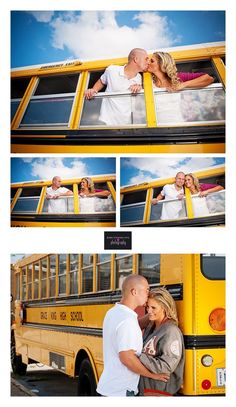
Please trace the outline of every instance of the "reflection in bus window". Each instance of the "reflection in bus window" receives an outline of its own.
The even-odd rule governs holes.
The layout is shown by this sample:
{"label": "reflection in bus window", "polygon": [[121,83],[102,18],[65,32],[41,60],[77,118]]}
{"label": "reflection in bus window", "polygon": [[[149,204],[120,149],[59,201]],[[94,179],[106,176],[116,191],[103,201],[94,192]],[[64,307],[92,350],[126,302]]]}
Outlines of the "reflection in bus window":
{"label": "reflection in bus window", "polygon": [[147,279],[149,284],[160,283],[160,255],[158,254],[140,254],[138,260],[139,260],[138,267],[139,273]]}
{"label": "reflection in bus window", "polygon": [[203,254],[201,257],[201,270],[204,276],[209,279],[212,280],[224,280],[225,278],[225,257],[224,255],[212,254]]}
{"label": "reflection in bus window", "polygon": [[98,255],[97,262],[98,260],[97,267],[97,289],[98,291],[109,290],[111,285],[111,260],[110,262],[111,256],[109,255]]}
{"label": "reflection in bus window", "polygon": [[59,269],[58,273],[59,279],[59,294],[65,294],[66,292],[66,255],[64,254],[60,254],[59,257]]}
{"label": "reflection in bus window", "polygon": [[115,265],[116,269],[116,288],[121,289],[124,279],[130,274],[132,274],[133,261],[133,257],[131,256],[126,256],[123,254],[119,255],[116,255]]}
{"label": "reflection in bus window", "polygon": [[184,218],[187,216],[186,209],[185,201],[183,198],[182,200],[176,199],[167,200],[165,199],[164,201],[160,201],[155,205],[151,205],[151,210],[150,221],[165,220],[171,220]]}
{"label": "reflection in bus window", "polygon": [[108,198],[90,197],[79,197],[79,203],[80,213],[85,213],[104,212],[111,212],[115,211],[115,205],[113,200],[111,196],[106,197]]}
{"label": "reflection in bus window", "polygon": [[[144,94],[140,93],[136,95],[132,95],[129,93],[122,94],[100,92],[91,100],[85,100],[82,114],[80,123],[80,127],[83,126],[114,126],[139,125],[146,125],[146,112],[145,107]],[[126,106],[126,111],[125,118],[120,114],[116,107],[114,107],[114,116],[110,115],[106,122],[102,121],[100,118],[100,112],[102,107],[102,103],[107,101],[108,97],[111,104],[113,99],[117,103],[121,104],[122,106]]]}
{"label": "reflection in bus window", "polygon": [[[53,205],[53,209],[51,204],[50,210],[49,207],[49,200],[47,199],[45,199],[43,207],[42,213],[64,213],[62,214],[69,213],[74,213],[74,200],[73,196],[64,196],[57,198],[56,203],[58,205]],[[55,202],[52,203],[55,204]]]}
{"label": "reflection in bus window", "polygon": [[20,127],[43,125],[60,125],[64,126],[68,124],[74,99],[77,84],[79,75],[62,75],[58,76],[40,78],[39,82],[34,94],[31,98],[23,118],[21,122]]}
{"label": "reflection in bus window", "polygon": [[88,254],[84,254],[86,255],[83,255],[82,265],[82,293],[92,292],[93,290],[93,255]]}
{"label": "reflection in bus window", "polygon": [[37,262],[38,263],[34,263],[34,299],[40,298],[39,297],[39,263]]}
{"label": "reflection in bus window", "polygon": [[26,294],[27,286],[26,288],[27,282],[26,271],[26,267],[22,268],[22,295],[21,293],[22,299],[26,300],[27,298],[26,299]]}
{"label": "reflection in bus window", "polygon": [[202,89],[192,90],[190,89],[172,93],[164,92],[161,90],[154,90],[155,98],[157,119],[157,123],[162,124],[198,122],[210,122],[225,121],[225,94],[221,85],[212,85]]}
{"label": "reflection in bus window", "polygon": [[29,300],[32,299],[32,264],[28,265],[27,279],[28,291],[28,298]]}
{"label": "reflection in bus window", "polygon": [[41,260],[41,298],[43,298],[47,297],[47,258],[45,258]]}
{"label": "reflection in bus window", "polygon": [[49,295],[50,297],[54,297],[56,292],[56,282],[55,284],[56,276],[56,255],[50,255],[49,258],[49,287],[50,287],[49,291]]}
{"label": "reflection in bus window", "polygon": [[225,211],[225,190],[221,190],[221,191],[210,193],[205,197],[199,197],[198,195],[194,195],[192,196],[192,200],[194,215],[195,217],[206,216],[211,215],[209,214],[224,213]]}

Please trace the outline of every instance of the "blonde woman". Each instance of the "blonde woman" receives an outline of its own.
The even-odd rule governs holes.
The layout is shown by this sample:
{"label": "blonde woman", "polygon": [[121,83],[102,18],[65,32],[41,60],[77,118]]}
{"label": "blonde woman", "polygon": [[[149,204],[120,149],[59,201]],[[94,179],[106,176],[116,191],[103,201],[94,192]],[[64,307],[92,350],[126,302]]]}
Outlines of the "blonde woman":
{"label": "blonde woman", "polygon": [[195,216],[205,216],[210,214],[209,205],[210,205],[212,211],[214,212],[214,206],[216,206],[215,202],[212,203],[208,205],[206,198],[208,194],[213,192],[217,192],[224,189],[221,185],[204,183],[200,183],[197,177],[195,177],[193,173],[189,173],[185,175],[185,187],[189,189],[192,196],[193,195],[198,195],[194,197],[192,201],[193,205],[194,213]]}
{"label": "blonde woman", "polygon": [[103,198],[107,198],[111,195],[109,190],[95,189],[94,186],[93,180],[89,177],[83,177],[81,181],[79,188],[79,197],[80,201],[79,203],[80,209],[80,213],[93,213],[97,211],[96,208],[98,209],[94,198],[97,197]]}
{"label": "blonde woman", "polygon": [[147,316],[139,320],[141,329],[145,327],[143,339],[143,349],[140,358],[141,363],[148,369],[154,373],[163,373],[170,374],[170,379],[166,382],[151,379],[141,376],[139,384],[139,396],[148,395],[167,396],[176,394],[180,388],[183,382],[184,360],[184,349],[183,336],[178,326],[178,320],[176,308],[174,300],[170,293],[164,287],[159,287],[149,293],[147,304]]}

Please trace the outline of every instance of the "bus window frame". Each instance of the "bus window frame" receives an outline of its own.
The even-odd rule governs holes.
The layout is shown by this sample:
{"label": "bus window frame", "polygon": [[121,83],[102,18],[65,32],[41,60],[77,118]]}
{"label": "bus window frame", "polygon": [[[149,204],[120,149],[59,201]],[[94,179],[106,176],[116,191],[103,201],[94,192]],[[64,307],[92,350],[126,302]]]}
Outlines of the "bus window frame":
{"label": "bus window frame", "polygon": [[[226,279],[226,266],[225,269],[225,278],[221,277],[223,278],[216,278],[218,279],[211,278],[208,276],[206,272],[204,272],[203,262],[204,254],[202,254],[204,253],[200,254],[200,271],[203,276],[207,279],[211,281],[225,281]],[[222,255],[217,257],[223,257],[225,260],[225,267],[226,265],[226,259],[225,255]]]}
{"label": "bus window frame", "polygon": [[[103,261],[102,262],[100,261],[99,263],[97,255],[96,258],[96,292],[98,293],[107,292],[111,291],[112,287],[112,257],[111,254],[109,260]],[[109,279],[110,281],[109,288],[105,289],[99,289],[99,274],[100,274],[99,270],[99,266],[103,266],[105,264],[109,264],[110,262]]]}

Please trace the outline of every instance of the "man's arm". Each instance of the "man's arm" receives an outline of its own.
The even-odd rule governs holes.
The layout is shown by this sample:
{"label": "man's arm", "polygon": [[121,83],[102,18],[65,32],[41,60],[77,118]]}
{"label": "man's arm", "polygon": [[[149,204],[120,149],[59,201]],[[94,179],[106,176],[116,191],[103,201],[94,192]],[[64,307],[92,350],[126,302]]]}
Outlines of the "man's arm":
{"label": "man's arm", "polygon": [[152,373],[141,363],[139,359],[136,355],[134,351],[135,350],[126,350],[128,351],[123,351],[119,352],[119,356],[121,363],[123,363],[127,368],[133,372],[142,376],[150,378],[156,380],[160,380],[166,382],[167,382],[169,378],[169,374],[164,373],[160,373],[156,374],[157,373]]}
{"label": "man's arm", "polygon": [[155,205],[159,202],[159,201],[164,199],[164,197],[160,192],[159,195],[155,198],[152,199],[152,204]]}
{"label": "man's arm", "polygon": [[100,78],[93,86],[92,88],[88,89],[84,92],[85,99],[89,100],[93,98],[99,91],[103,89],[104,85],[102,81],[101,80]]}

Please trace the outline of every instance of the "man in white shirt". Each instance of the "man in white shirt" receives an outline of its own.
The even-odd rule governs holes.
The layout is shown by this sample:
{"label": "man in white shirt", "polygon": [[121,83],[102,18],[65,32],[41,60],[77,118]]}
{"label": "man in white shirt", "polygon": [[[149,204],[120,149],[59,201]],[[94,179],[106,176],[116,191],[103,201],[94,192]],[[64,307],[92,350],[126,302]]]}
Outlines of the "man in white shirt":
{"label": "man in white shirt", "polygon": [[[183,187],[185,182],[185,174],[182,172],[178,172],[175,177],[175,184],[166,184],[161,191],[157,197],[152,200],[152,204],[155,205],[161,200],[166,199],[166,200],[175,199],[175,201],[164,203],[162,206],[161,220],[166,220],[175,219],[179,218],[183,207],[181,200],[183,199],[184,195],[184,191]],[[177,198],[180,201],[176,201]]]}
{"label": "man in white shirt", "polygon": [[61,187],[61,178],[58,176],[54,176],[52,180],[52,186],[47,188],[46,198],[48,201],[48,213],[66,213],[67,211],[66,199],[60,199],[61,197],[68,196],[72,196],[73,192],[68,189],[69,188]]}
{"label": "man in white shirt", "polygon": [[138,392],[138,384],[140,375],[158,380],[167,381],[169,377],[167,374],[155,374],[150,372],[140,361],[138,357],[141,354],[143,345],[142,334],[138,321],[138,315],[134,310],[139,306],[143,306],[147,300],[149,289],[148,281],[143,276],[137,275],[130,275],[124,281],[122,287],[122,297],[121,301],[108,311],[105,317],[103,325],[103,348],[104,368],[97,387],[97,391],[100,395],[107,396],[135,396]]}
{"label": "man in white shirt", "polygon": [[[124,92],[131,91],[132,95],[138,93],[142,88],[142,78],[139,72],[143,72],[147,70],[149,63],[149,58],[147,52],[143,49],[139,48],[135,48],[128,54],[128,62],[125,66],[111,65],[107,68],[98,81],[94,85],[93,87],[85,91],[85,99],[92,99],[106,84],[106,92]],[[129,98],[123,97],[103,97],[100,113],[99,120],[110,126],[125,125],[132,124],[132,113],[131,104]]]}

